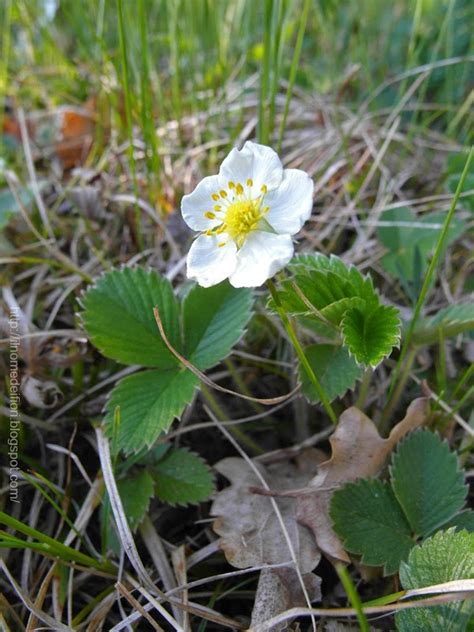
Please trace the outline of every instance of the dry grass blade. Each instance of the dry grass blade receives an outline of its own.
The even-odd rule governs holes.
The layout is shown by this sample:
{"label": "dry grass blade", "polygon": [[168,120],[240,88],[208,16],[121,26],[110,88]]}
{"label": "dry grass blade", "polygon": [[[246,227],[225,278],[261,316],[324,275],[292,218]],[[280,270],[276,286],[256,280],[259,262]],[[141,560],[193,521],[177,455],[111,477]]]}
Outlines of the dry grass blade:
{"label": "dry grass blade", "polygon": [[0,558],[0,569],[3,571],[11,585],[21,601],[26,607],[31,614],[54,630],[61,632],[66,632],[71,631],[69,627],[56,620],[48,614],[36,606],[23,591],[12,576],[3,560]]}
{"label": "dry grass blade", "polygon": [[245,400],[266,405],[272,406],[279,403],[284,402],[294,395],[300,389],[299,385],[291,391],[283,396],[272,398],[256,398],[239,393],[223,387],[210,380],[208,377],[185,358],[172,346],[167,337],[161,319],[158,307],[154,307],[154,313],[158,328],[163,340],[170,351],[179,361],[205,384],[210,387],[221,392],[235,396]]}
{"label": "dry grass blade", "polygon": [[156,588],[151,578],[145,568],[138,553],[138,551],[124,511],[122,502],[118,490],[113,470],[110,452],[109,444],[101,428],[96,428],[97,446],[106,488],[108,493],[113,514],[116,522],[119,538],[126,554],[141,581],[155,593]]}

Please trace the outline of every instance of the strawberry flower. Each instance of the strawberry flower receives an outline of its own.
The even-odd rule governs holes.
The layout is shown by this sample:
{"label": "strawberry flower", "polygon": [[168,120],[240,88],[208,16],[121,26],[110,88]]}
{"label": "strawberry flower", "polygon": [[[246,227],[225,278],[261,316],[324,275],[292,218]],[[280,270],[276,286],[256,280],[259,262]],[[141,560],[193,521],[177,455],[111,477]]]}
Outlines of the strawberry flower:
{"label": "strawberry flower", "polygon": [[206,177],[199,183],[193,192],[183,197],[181,207],[183,219],[190,228],[201,233],[193,243],[187,256],[187,276],[207,288],[228,278],[233,287],[256,287],[261,285],[285,266],[293,256],[294,250],[292,236],[298,232],[311,214],[312,206],[313,182],[305,172],[297,169],[284,169],[278,156],[270,147],[247,141],[241,150],[233,149],[224,160],[217,175]]}

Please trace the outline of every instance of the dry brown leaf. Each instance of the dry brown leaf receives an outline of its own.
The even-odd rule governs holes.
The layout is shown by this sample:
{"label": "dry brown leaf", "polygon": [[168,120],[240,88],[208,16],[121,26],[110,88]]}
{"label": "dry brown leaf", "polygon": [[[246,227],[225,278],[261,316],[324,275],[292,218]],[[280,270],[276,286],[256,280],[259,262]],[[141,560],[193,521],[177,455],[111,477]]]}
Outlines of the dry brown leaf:
{"label": "dry brown leaf", "polygon": [[382,469],[395,445],[408,432],[424,424],[428,418],[429,404],[427,398],[418,398],[411,403],[404,419],[395,426],[387,439],[381,438],[373,422],[363,413],[355,407],[348,408],[341,416],[337,427],[330,439],[332,450],[332,457],[320,466],[317,474],[307,486],[314,490],[297,498],[297,519],[312,530],[320,550],[329,556],[346,562],[350,561],[339,539],[333,530],[329,512],[330,499],[334,490],[349,481],[374,476]]}
{"label": "dry brown leaf", "polygon": [[[305,604],[303,593],[292,563],[292,557],[280,524],[269,497],[252,493],[249,489],[262,486],[261,481],[248,463],[241,458],[226,458],[215,465],[216,470],[228,479],[231,485],[218,493],[211,508],[211,515],[218,516],[212,528],[221,536],[220,545],[229,563],[238,568],[288,563],[288,567],[276,569],[267,569],[261,572],[251,623],[265,620],[286,609]],[[310,598],[314,601],[320,599],[319,578],[311,573],[320,561],[321,556],[310,530],[296,520],[296,499],[276,497],[275,501],[279,508]],[[305,455],[294,464],[287,462],[265,467],[258,463],[254,464],[272,491],[284,491],[300,486],[305,486],[315,474],[317,459],[310,460]]]}

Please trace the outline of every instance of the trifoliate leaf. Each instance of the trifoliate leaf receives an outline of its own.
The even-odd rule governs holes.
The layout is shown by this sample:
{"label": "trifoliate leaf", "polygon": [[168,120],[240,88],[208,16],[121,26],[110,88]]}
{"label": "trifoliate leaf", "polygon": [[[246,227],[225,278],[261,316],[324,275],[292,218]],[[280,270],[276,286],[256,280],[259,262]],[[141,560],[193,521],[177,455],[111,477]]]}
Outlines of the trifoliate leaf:
{"label": "trifoliate leaf", "polygon": [[349,483],[334,492],[331,501],[330,514],[334,525],[334,529],[343,542],[346,549],[353,554],[361,555],[362,563],[373,566],[384,566],[384,575],[390,575],[398,570],[400,562],[405,559],[414,543],[409,525],[388,483],[375,479],[364,479],[354,483]]}
{"label": "trifoliate leaf", "polygon": [[362,310],[358,308],[353,308],[347,311],[342,321],[342,331],[345,344],[358,363],[368,366],[376,367],[382,359],[390,354],[394,346],[399,345],[400,333],[400,321],[397,308],[382,305],[366,307]]}
{"label": "trifoliate leaf", "polygon": [[151,469],[154,478],[156,495],[162,500],[171,504],[193,504],[206,500],[212,493],[214,489],[213,474],[203,459],[197,455],[184,449],[177,449],[171,451]]}
{"label": "trifoliate leaf", "polygon": [[465,501],[467,490],[456,454],[450,451],[448,445],[435,434],[427,430],[420,430],[413,433],[400,443],[392,459],[390,470],[393,490],[414,532],[420,536],[427,536],[450,519],[462,509]]}
{"label": "trifoliate leaf", "polygon": [[204,288],[197,285],[192,288],[184,300],[183,309],[183,322],[185,342],[185,356],[196,366],[201,369],[209,368],[221,360],[229,354],[232,347],[242,337],[244,329],[250,318],[253,299],[252,290],[245,288],[234,288],[227,281],[218,285],[208,288]]}
{"label": "trifoliate leaf", "polygon": [[106,422],[109,436],[112,435],[113,417],[116,406],[120,406],[120,424],[117,437],[117,447],[127,453],[135,452],[147,446],[151,446],[160,434],[168,429],[175,417],[179,416],[187,404],[191,402],[198,380],[190,371],[177,368],[165,371],[159,370],[146,371],[123,378],[112,391],[106,406]]}
{"label": "trifoliate leaf", "polygon": [[92,342],[105,356],[126,364],[136,364],[164,369],[176,367],[178,363],[166,346],[161,337],[154,317],[153,308],[157,305],[168,339],[175,348],[181,350],[179,308],[170,283],[155,272],[148,272],[140,268],[135,269],[125,268],[107,273],[96,282],[85,294],[82,299],[84,324]]}
{"label": "trifoliate leaf", "polygon": [[456,336],[462,332],[474,329],[474,300],[467,303],[449,306],[440,310],[433,316],[421,320],[417,325],[413,335],[413,342],[416,344],[429,344],[439,341],[440,331],[443,338]]}
{"label": "trifoliate leaf", "polygon": [[[347,390],[354,388],[355,382],[363,375],[363,370],[349,354],[346,348],[340,346],[326,345],[313,345],[305,348],[305,354],[321,385],[327,396],[331,401],[335,398],[344,395]],[[303,366],[300,363],[299,374],[302,385],[302,392],[311,402],[319,402],[319,397]]]}
{"label": "trifoliate leaf", "polygon": [[[450,581],[474,578],[474,534],[463,531],[455,533],[454,528],[444,532],[440,531],[420,545],[413,548],[406,563],[402,563],[400,570],[400,578],[403,588],[407,590],[425,587]],[[452,601],[441,606],[425,608],[415,608],[399,612],[396,616],[397,629],[401,632],[462,632],[473,629],[467,625],[474,612],[474,600]]]}

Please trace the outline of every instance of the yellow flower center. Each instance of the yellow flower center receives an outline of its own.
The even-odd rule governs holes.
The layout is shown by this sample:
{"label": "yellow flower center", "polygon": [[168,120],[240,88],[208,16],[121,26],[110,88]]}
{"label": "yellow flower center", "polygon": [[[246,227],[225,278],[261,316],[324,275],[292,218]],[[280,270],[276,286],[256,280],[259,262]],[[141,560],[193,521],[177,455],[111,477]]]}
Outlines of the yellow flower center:
{"label": "yellow flower center", "polygon": [[260,209],[260,199],[254,200],[241,200],[233,202],[227,209],[224,221],[228,234],[238,243],[244,240],[246,235],[257,227],[258,223],[262,216]]}
{"label": "yellow flower center", "polygon": [[[228,182],[228,191],[223,189],[218,192],[212,194],[212,200],[220,204],[213,204],[213,211],[204,211],[204,216],[208,219],[219,219],[222,224],[206,231],[206,235],[219,235],[226,232],[234,242],[241,248],[248,234],[257,228],[260,221],[269,210],[268,206],[262,208],[262,203],[268,189],[266,185],[261,186],[259,197],[252,199],[253,180],[249,178],[246,182],[247,189],[240,183]],[[220,247],[225,246],[226,241],[216,244]]]}

